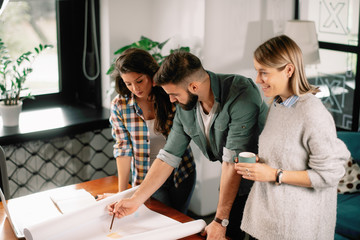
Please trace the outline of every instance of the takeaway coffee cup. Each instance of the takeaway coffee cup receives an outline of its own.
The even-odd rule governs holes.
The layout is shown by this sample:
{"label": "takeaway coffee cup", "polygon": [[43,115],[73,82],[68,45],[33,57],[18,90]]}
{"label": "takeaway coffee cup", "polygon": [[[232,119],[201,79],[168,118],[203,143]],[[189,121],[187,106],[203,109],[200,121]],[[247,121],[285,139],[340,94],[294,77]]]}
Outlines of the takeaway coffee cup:
{"label": "takeaway coffee cup", "polygon": [[240,162],[247,163],[256,163],[256,155],[254,153],[248,152],[241,152],[240,154],[239,152],[238,159],[239,164]]}

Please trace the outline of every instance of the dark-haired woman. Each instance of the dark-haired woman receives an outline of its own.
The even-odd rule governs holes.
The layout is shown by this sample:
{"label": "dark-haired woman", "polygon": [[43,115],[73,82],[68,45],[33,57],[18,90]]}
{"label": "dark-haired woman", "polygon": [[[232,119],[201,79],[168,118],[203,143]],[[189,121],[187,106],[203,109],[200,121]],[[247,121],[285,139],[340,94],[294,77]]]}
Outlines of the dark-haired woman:
{"label": "dark-haired woman", "polygon": [[[153,81],[153,77],[158,70],[159,66],[155,59],[146,51],[139,49],[132,48],[123,52],[116,61],[113,75],[115,79],[117,95],[112,101],[110,122],[112,126],[112,134],[116,142],[114,146],[114,156],[116,159],[118,174],[118,179],[119,192],[127,189],[130,171],[132,186],[139,185],[144,179],[152,163],[155,159],[160,149],[162,149],[166,142],[166,138],[170,131],[175,113],[175,106],[170,102],[169,97],[161,87],[154,86]],[[186,213],[194,185],[195,179],[195,165],[190,147],[189,146],[182,158],[183,159],[179,167],[175,169],[171,175],[163,185],[152,197],[182,212]]]}

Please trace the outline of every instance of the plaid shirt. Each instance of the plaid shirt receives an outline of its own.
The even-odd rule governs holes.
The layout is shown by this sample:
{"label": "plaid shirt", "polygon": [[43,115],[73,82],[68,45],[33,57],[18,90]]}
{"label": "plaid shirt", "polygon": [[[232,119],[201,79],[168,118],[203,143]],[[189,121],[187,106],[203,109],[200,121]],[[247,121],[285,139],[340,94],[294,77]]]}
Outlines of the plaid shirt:
{"label": "plaid shirt", "polygon": [[[132,181],[133,186],[139,185],[144,179],[150,167],[150,147],[149,132],[145,121],[143,117],[141,108],[138,105],[134,97],[123,97],[118,95],[111,103],[111,111],[110,122],[112,126],[112,135],[116,142],[114,146],[114,157],[116,158],[120,156],[127,156],[132,157],[131,165]],[[195,170],[195,164],[190,147],[189,145],[183,156],[180,165],[174,169],[174,183],[176,187]],[[169,134],[172,124],[173,115],[167,122],[168,132]],[[173,108],[175,111],[175,106]]]}

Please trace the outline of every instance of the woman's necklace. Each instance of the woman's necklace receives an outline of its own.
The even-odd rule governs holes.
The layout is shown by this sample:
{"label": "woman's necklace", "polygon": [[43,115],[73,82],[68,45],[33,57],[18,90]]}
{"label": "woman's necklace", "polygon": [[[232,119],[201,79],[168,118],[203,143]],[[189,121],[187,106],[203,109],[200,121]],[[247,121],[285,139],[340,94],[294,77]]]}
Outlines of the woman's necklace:
{"label": "woman's necklace", "polygon": [[138,104],[142,111],[143,111],[143,113],[146,108],[148,113],[152,113],[153,111],[153,102],[151,101],[149,101],[150,105],[149,103],[147,107],[146,107],[138,101]]}

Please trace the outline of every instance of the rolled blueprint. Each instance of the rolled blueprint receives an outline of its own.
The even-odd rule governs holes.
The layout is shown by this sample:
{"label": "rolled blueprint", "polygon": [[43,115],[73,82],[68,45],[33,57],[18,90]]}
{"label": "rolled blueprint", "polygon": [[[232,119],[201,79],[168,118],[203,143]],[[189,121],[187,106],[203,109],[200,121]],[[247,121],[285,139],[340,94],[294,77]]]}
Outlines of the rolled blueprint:
{"label": "rolled blueprint", "polygon": [[78,209],[73,211],[37,224],[25,227],[24,232],[25,238],[28,240],[46,239],[50,239],[54,238],[60,232],[68,231],[69,229],[73,229],[74,227],[82,225],[82,223],[86,223],[90,220],[97,219],[101,216],[106,215],[107,213],[106,209],[108,205],[120,199],[125,198],[131,197],[134,192],[136,191],[137,187],[135,187],[125,191],[115,194],[114,195],[89,205],[85,208]]}
{"label": "rolled blueprint", "polygon": [[137,240],[141,239],[152,240],[161,240],[178,239],[186,237],[200,232],[205,228],[206,224],[205,220],[200,219],[185,223],[182,223],[172,226],[160,228],[154,230],[122,237],[121,240]]}
{"label": "rolled blueprint", "polygon": [[181,223],[170,218],[155,212],[149,209],[144,205],[140,206],[136,212],[120,219],[115,218],[111,233],[109,229],[112,217],[108,213],[106,206],[120,199],[129,197],[135,192],[136,188],[133,188],[99,201],[85,207],[81,209],[70,212],[41,223],[30,226],[24,229],[24,233],[27,240],[40,240],[44,239],[51,240],[60,240],[64,239],[71,240],[85,239],[90,240],[98,240],[102,239],[107,240],[122,239],[126,240],[137,239],[147,239],[152,240],[167,239],[179,239],[200,232],[207,224],[202,220],[197,220],[185,223]]}

